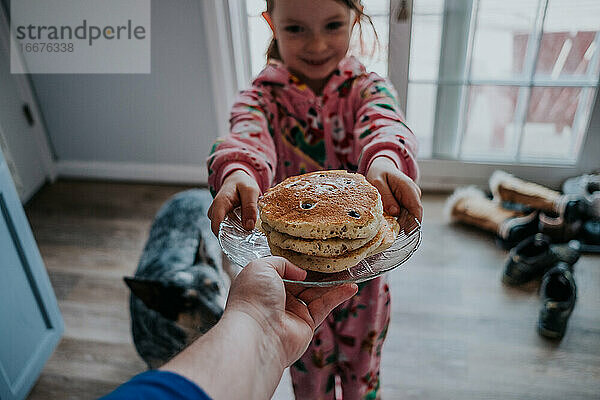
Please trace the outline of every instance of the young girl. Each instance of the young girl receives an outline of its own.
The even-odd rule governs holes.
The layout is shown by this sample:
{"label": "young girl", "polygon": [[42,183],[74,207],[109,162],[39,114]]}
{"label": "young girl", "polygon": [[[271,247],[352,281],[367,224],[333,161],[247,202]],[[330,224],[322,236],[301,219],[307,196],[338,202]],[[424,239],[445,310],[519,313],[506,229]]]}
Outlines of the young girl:
{"label": "young girl", "polygon": [[[242,92],[232,110],[230,136],[216,143],[208,159],[209,185],[215,198],[208,213],[215,235],[227,212],[241,204],[243,223],[248,230],[254,227],[257,215],[257,200],[260,193],[289,176],[325,169],[342,169],[363,174],[380,191],[385,209],[389,214],[398,215],[402,205],[420,220],[422,215],[419,187],[413,182],[419,172],[416,162],[416,138],[405,125],[392,87],[375,73],[369,73],[355,58],[347,56],[353,26],[371,18],[364,14],[359,0],[267,0],[267,10],[263,15],[273,31],[273,40],[268,52],[268,65],[254,81],[251,88]],[[381,348],[386,335],[390,312],[390,295],[385,276],[362,284],[357,295],[337,308],[316,331],[308,351],[290,368],[296,399],[334,399],[335,376],[339,376],[344,399],[379,399],[379,369]]]}

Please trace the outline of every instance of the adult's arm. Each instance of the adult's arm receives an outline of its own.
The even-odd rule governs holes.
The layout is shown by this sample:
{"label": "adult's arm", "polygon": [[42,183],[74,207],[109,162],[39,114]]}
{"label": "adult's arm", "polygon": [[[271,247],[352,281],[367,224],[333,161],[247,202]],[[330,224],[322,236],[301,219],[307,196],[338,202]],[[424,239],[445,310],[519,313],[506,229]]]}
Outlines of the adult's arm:
{"label": "adult's arm", "polygon": [[280,257],[271,257],[255,261],[246,266],[233,283],[224,314],[218,324],[184,351],[163,366],[161,370],[174,372],[194,382],[215,399],[267,399],[272,396],[281,378],[283,371],[303,354],[309,344],[315,329],[335,307],[355,294],[358,288],[354,283],[332,288],[307,288],[283,284],[282,277],[295,280],[303,280],[307,273]]}

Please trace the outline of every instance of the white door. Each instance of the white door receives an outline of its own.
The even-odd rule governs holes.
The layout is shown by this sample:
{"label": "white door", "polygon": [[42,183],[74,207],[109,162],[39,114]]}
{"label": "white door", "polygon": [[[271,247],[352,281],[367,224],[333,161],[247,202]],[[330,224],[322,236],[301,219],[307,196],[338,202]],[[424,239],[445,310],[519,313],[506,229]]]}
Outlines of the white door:
{"label": "white door", "polygon": [[4,154],[20,198],[22,202],[27,201],[51,175],[51,157],[41,120],[38,116],[37,109],[32,99],[28,81],[26,75],[14,75],[10,73],[10,44],[7,20],[0,3],[0,146]]}

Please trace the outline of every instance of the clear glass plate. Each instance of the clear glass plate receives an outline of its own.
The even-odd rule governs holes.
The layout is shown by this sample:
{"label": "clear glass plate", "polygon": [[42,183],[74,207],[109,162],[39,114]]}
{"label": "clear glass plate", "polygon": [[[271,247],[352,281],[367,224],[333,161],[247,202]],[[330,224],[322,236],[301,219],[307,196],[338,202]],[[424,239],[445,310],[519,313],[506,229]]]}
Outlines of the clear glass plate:
{"label": "clear glass plate", "polygon": [[[398,267],[407,261],[420,245],[421,241],[421,224],[404,209],[398,219],[400,227],[400,232],[392,246],[383,252],[374,255],[363,260],[355,266],[343,271],[329,274],[309,271],[304,281],[283,280],[305,286],[333,286],[352,282],[359,283],[372,279]],[[223,251],[234,264],[243,267],[253,260],[271,255],[265,235],[257,229],[248,232],[241,224],[241,211],[239,207],[226,216],[219,229],[219,242]]]}

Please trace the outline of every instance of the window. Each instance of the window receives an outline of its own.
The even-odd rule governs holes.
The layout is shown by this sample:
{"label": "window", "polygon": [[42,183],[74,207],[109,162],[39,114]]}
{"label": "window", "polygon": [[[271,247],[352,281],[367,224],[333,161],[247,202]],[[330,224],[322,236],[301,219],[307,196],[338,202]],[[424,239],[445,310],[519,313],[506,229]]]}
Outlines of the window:
{"label": "window", "polygon": [[575,164],[581,151],[598,84],[599,58],[597,49],[600,27],[600,3],[592,0],[519,0],[426,1],[414,0],[408,87],[408,121],[416,121],[415,131],[419,132],[423,146],[422,157],[489,162]]}

